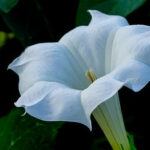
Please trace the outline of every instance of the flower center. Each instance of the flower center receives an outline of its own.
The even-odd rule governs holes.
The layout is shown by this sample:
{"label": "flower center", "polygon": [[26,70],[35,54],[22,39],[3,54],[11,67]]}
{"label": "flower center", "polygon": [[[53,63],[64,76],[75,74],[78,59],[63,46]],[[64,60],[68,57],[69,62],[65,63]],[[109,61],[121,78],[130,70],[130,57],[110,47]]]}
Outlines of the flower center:
{"label": "flower center", "polygon": [[85,74],[85,75],[87,78],[89,80],[93,83],[97,78],[95,74],[92,69],[89,69]]}

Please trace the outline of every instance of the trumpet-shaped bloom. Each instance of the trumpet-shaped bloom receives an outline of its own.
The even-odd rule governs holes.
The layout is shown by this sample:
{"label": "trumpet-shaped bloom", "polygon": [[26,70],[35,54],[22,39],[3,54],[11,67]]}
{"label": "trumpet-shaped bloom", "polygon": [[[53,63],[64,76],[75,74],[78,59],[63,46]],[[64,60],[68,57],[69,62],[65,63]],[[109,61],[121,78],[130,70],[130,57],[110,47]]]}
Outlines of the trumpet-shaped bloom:
{"label": "trumpet-shaped bloom", "polygon": [[[118,99],[117,92],[123,85],[135,91],[140,91],[150,80],[150,27],[143,25],[129,25],[125,18],[118,16],[113,16],[104,14],[95,10],[90,11],[92,19],[88,26],[81,26],[74,29],[66,34],[56,43],[41,43],[28,47],[22,55],[14,60],[9,66],[9,68],[16,72],[19,76],[19,88],[21,96],[15,104],[17,107],[24,107],[27,113],[42,120],[49,121],[69,121],[82,123],[91,129],[91,123],[90,116],[92,112],[104,131],[113,148],[117,150],[117,143],[115,146],[115,140],[111,136],[116,134],[116,139],[120,136],[124,136],[120,147],[126,147],[123,149],[130,149],[128,147],[126,135],[123,123]],[[120,135],[121,130],[124,134]]]}

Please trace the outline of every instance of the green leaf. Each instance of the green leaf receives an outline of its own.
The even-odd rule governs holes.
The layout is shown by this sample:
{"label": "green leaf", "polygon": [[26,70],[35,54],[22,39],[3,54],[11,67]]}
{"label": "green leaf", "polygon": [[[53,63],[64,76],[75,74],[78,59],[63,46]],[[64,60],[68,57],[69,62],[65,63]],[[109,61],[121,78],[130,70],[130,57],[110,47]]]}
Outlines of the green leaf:
{"label": "green leaf", "polygon": [[6,33],[2,31],[0,31],[0,48],[5,44],[7,37]]}
{"label": "green leaf", "polygon": [[10,13],[2,13],[2,11],[0,11],[0,15],[1,15],[5,23],[15,35],[17,39],[19,39],[23,46],[23,47],[27,47],[28,46],[36,43],[40,43],[46,41],[55,41],[57,36],[61,33],[57,31],[56,32],[53,26],[53,22],[51,25],[51,17],[46,13],[47,7],[46,3],[51,3],[37,0],[20,0],[17,6],[17,9],[13,9],[15,10],[8,12]]}
{"label": "green leaf", "polygon": [[16,36],[12,33],[8,33],[1,31],[0,32],[0,48],[4,46],[6,44],[7,40],[12,39]]}
{"label": "green leaf", "polygon": [[144,0],[80,0],[77,14],[77,18],[76,19],[77,25],[83,24],[87,24],[89,21],[89,16],[87,12],[87,10],[91,9],[95,9],[103,12],[109,14],[113,14],[117,15],[126,16],[128,15],[143,4],[146,1]]}
{"label": "green leaf", "polygon": [[19,0],[0,0],[0,10],[6,13],[8,13],[15,5],[16,7],[16,3],[17,4]]}
{"label": "green leaf", "polygon": [[62,126],[62,123],[54,122],[53,123],[40,121],[31,117],[27,115],[23,116],[20,116],[24,113],[19,109],[15,109],[7,116],[4,117],[0,119],[0,149],[3,150],[35,150],[39,149],[48,150],[53,149],[53,146],[55,138],[57,134],[58,129]]}
{"label": "green leaf", "polygon": [[137,150],[135,145],[134,142],[134,135],[130,133],[126,134],[128,135],[129,142],[131,147],[131,150]]}

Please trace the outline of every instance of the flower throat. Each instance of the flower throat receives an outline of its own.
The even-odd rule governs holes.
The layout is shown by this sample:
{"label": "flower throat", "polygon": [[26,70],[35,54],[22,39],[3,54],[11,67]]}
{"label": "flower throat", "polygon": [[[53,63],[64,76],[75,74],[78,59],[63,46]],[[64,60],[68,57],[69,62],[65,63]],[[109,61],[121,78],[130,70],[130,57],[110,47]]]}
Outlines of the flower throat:
{"label": "flower throat", "polygon": [[93,83],[97,78],[95,74],[92,69],[89,69],[85,74],[85,75],[87,78],[89,80]]}

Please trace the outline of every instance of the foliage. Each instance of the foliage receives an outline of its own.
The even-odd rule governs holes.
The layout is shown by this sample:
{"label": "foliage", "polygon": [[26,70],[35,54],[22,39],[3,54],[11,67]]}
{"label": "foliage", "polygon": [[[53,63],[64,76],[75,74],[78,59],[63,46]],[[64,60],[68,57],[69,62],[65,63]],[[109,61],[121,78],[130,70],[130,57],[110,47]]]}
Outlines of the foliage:
{"label": "foliage", "polygon": [[3,150],[34,150],[41,149],[48,150],[53,148],[54,141],[58,130],[61,127],[62,123],[48,123],[40,121],[29,116],[28,115],[22,116],[20,116],[24,113],[18,109],[15,109],[11,111],[10,114],[0,119],[0,149]]}
{"label": "foliage", "polygon": [[19,0],[0,0],[0,10],[6,13],[7,13],[17,4]]}
{"label": "foliage", "polygon": [[144,0],[80,0],[79,6],[77,14],[77,25],[84,24],[86,24],[89,20],[89,15],[87,14],[87,10],[92,9],[100,10],[101,11],[110,14],[115,14],[119,15],[126,16],[132,12],[140,6],[146,1]]}
{"label": "foliage", "polygon": [[130,143],[131,149],[132,150],[137,150],[134,143],[134,136],[130,133],[128,133],[128,138]]}
{"label": "foliage", "polygon": [[14,38],[14,34],[12,33],[6,33],[2,31],[0,31],[0,48],[5,45],[6,41],[9,39],[10,39]]}

